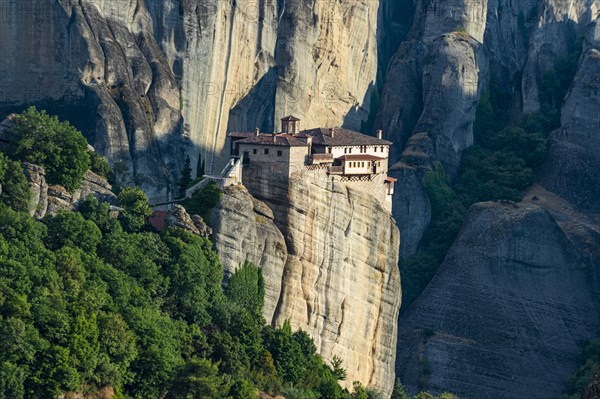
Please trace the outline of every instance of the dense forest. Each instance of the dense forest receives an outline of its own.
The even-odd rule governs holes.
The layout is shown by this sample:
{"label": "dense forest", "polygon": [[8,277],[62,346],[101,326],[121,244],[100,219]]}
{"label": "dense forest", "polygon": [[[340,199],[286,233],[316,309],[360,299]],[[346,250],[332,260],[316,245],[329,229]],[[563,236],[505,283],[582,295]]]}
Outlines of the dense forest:
{"label": "dense forest", "polygon": [[[151,213],[146,195],[137,187],[122,187],[118,193],[119,214],[111,211],[110,205],[90,196],[79,203],[77,212],[62,211],[38,221],[29,215],[29,188],[20,162],[26,161],[45,167],[49,183],[60,184],[71,191],[80,186],[85,172],[90,168],[104,176],[111,176],[107,161],[88,150],[84,137],[72,125],[31,108],[15,118],[14,133],[17,143],[0,155],[0,335],[0,399],[28,399],[58,397],[68,392],[86,393],[109,392],[116,398],[162,398],[245,399],[256,398],[258,393],[283,396],[288,399],[374,399],[382,396],[354,381],[352,393],[338,383],[347,377],[342,362],[335,357],[330,365],[318,355],[316,345],[305,331],[293,331],[288,322],[279,328],[268,326],[262,316],[264,285],[260,269],[246,263],[224,284],[222,267],[210,241],[173,227],[158,233],[146,222]],[[214,203],[218,188],[211,186],[187,205],[193,211],[202,214],[201,203]],[[399,382],[394,392],[394,399],[409,399]],[[432,395],[420,393],[417,399],[433,399]]]}

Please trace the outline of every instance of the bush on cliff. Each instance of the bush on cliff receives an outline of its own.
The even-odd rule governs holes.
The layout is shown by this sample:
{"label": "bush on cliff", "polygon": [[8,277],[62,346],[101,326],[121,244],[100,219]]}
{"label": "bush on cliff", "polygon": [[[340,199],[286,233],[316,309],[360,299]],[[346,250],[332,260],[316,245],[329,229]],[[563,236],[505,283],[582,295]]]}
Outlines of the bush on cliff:
{"label": "bush on cliff", "polygon": [[26,212],[28,208],[30,193],[27,180],[24,173],[21,163],[10,159],[0,152],[0,183],[1,189],[0,202],[16,210]]}
{"label": "bush on cliff", "polygon": [[83,135],[67,122],[60,122],[56,116],[50,116],[44,111],[39,111],[34,107],[30,107],[22,113],[16,116],[14,120],[15,124],[12,130],[18,140],[15,150],[10,156],[16,160],[28,162],[45,167],[47,181],[51,184],[63,185],[67,190],[72,191],[80,187],[84,174],[90,167],[90,157],[87,151],[87,142]]}

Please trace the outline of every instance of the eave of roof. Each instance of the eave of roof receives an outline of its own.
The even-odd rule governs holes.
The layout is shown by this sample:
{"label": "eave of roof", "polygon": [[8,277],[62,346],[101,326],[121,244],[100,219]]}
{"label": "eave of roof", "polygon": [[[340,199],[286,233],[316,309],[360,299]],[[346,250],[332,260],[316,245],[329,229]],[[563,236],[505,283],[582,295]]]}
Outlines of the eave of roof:
{"label": "eave of roof", "polygon": [[346,160],[344,161],[353,160],[374,160],[379,161],[387,159],[388,158],[379,157],[369,154],[346,154],[348,155],[344,155],[337,158],[339,160]]}
{"label": "eave of roof", "polygon": [[242,144],[252,144],[259,145],[276,146],[299,147],[305,147],[309,145],[302,141],[291,135],[285,134],[277,135],[275,141],[272,135],[262,134],[258,136],[252,135],[236,142]]}

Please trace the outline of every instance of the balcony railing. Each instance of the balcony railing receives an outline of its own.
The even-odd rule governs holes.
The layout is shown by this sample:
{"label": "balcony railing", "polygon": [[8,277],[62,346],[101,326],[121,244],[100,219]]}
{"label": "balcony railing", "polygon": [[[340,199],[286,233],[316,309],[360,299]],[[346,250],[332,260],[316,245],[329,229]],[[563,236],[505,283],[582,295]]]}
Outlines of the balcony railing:
{"label": "balcony railing", "polygon": [[329,174],[343,174],[344,172],[344,167],[342,166],[329,166],[328,171]]}
{"label": "balcony railing", "polygon": [[308,163],[311,164],[332,163],[333,161],[333,154],[313,154],[308,156]]}

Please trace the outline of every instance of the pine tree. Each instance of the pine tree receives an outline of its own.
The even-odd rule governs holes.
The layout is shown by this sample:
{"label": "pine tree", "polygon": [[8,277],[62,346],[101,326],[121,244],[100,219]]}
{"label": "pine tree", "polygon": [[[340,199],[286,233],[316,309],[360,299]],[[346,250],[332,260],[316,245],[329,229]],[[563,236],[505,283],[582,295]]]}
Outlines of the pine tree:
{"label": "pine tree", "polygon": [[188,155],[186,157],[183,168],[181,172],[181,176],[178,181],[177,186],[178,184],[179,196],[181,197],[185,196],[185,192],[192,182],[191,173],[192,172],[190,159]]}

